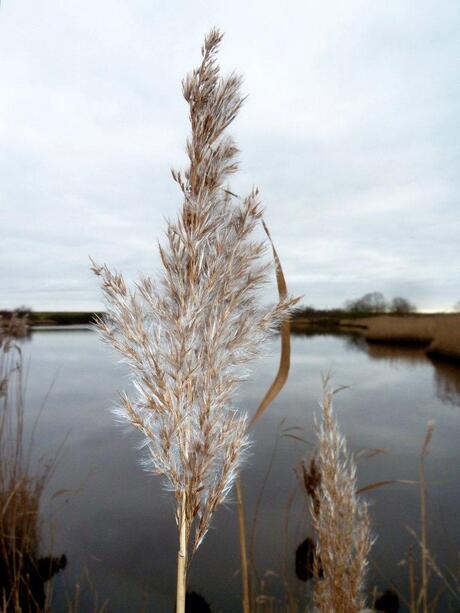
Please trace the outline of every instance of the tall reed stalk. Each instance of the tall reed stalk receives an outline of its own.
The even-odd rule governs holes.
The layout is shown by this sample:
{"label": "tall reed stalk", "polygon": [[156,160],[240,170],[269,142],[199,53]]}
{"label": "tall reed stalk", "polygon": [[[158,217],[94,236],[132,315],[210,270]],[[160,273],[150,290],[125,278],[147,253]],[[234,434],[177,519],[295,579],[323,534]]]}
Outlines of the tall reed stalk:
{"label": "tall reed stalk", "polygon": [[186,146],[189,162],[185,173],[171,171],[182,193],[183,203],[178,218],[167,223],[165,242],[159,247],[163,272],[155,281],[147,277],[140,280],[134,289],[129,289],[123,276],[93,262],[93,271],[100,276],[107,305],[108,317],[98,322],[102,338],[120,351],[132,371],[135,399],[123,395],[119,414],[144,434],[148,469],[164,478],[167,488],[174,492],[179,540],[176,611],[182,613],[185,605],[186,576],[191,557],[204,538],[214,511],[230,490],[248,445],[246,414],[237,412],[231,401],[232,393],[245,376],[241,367],[256,356],[267,334],[284,318],[295,301],[286,297],[273,308],[261,308],[260,289],[267,282],[271,265],[264,257],[266,243],[253,237],[253,232],[262,219],[262,209],[256,188],[244,199],[236,198],[226,184],[228,177],[237,170],[237,148],[232,138],[223,134],[240,110],[243,100],[240,92],[241,78],[234,73],[224,78],[220,76],[216,54],[223,35],[213,28],[204,40],[201,64],[183,80],[183,95],[189,106],[191,133]]}
{"label": "tall reed stalk", "polygon": [[421,579],[420,602],[421,609],[424,613],[428,613],[428,584],[429,580],[428,563],[429,558],[427,536],[427,486],[425,474],[425,460],[429,450],[429,446],[434,432],[434,422],[429,422],[426,433],[421,452],[419,466],[420,494],[420,534],[421,556]]}

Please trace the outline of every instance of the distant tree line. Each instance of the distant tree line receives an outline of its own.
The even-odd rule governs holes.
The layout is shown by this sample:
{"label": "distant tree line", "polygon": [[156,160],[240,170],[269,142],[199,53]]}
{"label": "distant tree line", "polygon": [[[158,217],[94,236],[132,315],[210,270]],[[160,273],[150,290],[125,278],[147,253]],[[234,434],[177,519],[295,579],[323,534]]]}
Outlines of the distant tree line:
{"label": "distant tree line", "polygon": [[95,324],[95,317],[102,317],[106,314],[103,312],[72,311],[34,311],[29,307],[25,306],[21,306],[12,310],[0,310],[0,321],[9,322],[13,317],[25,322],[28,325],[80,325]]}
{"label": "distant tree line", "polygon": [[369,313],[375,314],[380,313],[407,314],[417,311],[415,304],[402,296],[397,296],[388,301],[381,292],[371,292],[366,294],[359,298],[354,300],[349,300],[345,302],[345,310],[354,313],[362,314]]}
{"label": "distant tree line", "polygon": [[404,297],[397,296],[387,301],[381,292],[371,292],[365,294],[359,298],[346,301],[343,307],[339,307],[331,309],[317,309],[311,306],[301,306],[294,310],[293,317],[308,317],[312,318],[325,317],[335,318],[350,314],[361,316],[377,314],[398,314],[402,315],[416,312],[416,305]]}

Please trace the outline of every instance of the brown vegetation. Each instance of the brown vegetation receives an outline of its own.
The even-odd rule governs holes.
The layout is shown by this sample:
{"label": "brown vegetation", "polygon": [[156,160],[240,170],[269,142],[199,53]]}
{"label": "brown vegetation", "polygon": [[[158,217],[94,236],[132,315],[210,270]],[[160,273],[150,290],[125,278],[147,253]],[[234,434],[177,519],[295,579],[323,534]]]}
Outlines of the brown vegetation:
{"label": "brown vegetation", "polygon": [[22,326],[24,331],[22,336],[27,335],[32,327],[50,326],[89,325],[95,324],[96,318],[104,316],[104,312],[78,311],[33,311],[31,308],[21,307],[14,310],[0,310],[0,317],[7,327],[10,321],[14,321]]}
{"label": "brown vegetation", "polygon": [[0,610],[4,612],[11,611],[36,612],[44,610],[46,599],[45,582],[66,565],[66,558],[39,557],[40,541],[40,503],[44,486],[50,470],[50,465],[43,465],[36,471],[30,471],[30,445],[26,446],[24,440],[23,368],[21,348],[15,340],[27,334],[27,319],[13,314],[6,322],[0,319]]}
{"label": "brown vegetation", "polygon": [[450,317],[450,320],[437,328],[435,336],[427,351],[429,357],[455,361],[460,361],[460,313]]}
{"label": "brown vegetation", "polygon": [[0,311],[0,348],[4,357],[2,358],[4,365],[6,360],[5,356],[9,351],[11,347],[14,343],[13,339],[26,337],[29,331],[29,319],[28,315],[20,315],[15,311]]}
{"label": "brown vegetation", "polygon": [[425,347],[429,357],[460,361],[460,313],[452,314],[414,315],[400,317],[387,315],[351,320],[341,320],[341,326],[362,334],[367,341],[373,343],[383,343]]}

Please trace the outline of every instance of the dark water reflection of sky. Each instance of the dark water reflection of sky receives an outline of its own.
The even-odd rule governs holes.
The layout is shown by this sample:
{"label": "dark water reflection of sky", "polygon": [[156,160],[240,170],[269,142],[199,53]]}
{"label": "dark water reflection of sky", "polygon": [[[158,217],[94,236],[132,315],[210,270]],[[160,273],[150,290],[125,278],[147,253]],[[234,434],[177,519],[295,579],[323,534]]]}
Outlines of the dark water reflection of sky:
{"label": "dark water reflection of sky", "polygon": [[[137,435],[116,424],[109,410],[116,402],[117,390],[128,385],[126,368],[116,364],[117,357],[91,331],[52,331],[35,333],[24,348],[28,365],[27,410],[32,419],[52,382],[56,379],[41,416],[36,437],[36,455],[53,453],[66,438],[65,446],[45,496],[44,525],[52,524],[53,553],[67,553],[68,569],[56,580],[55,611],[63,610],[66,595],[71,597],[77,580],[82,586],[82,610],[91,610],[91,584],[102,602],[108,597],[110,612],[172,612],[175,584],[176,531],[171,498],[164,493],[158,480],[144,473],[138,466]],[[460,457],[460,370],[452,366],[431,364],[418,349],[397,350],[355,342],[348,337],[317,336],[311,337],[294,336],[290,378],[284,390],[260,420],[254,432],[253,454],[242,475],[249,521],[269,463],[281,419],[286,418],[283,427],[297,426],[305,429],[301,436],[313,441],[313,417],[321,397],[321,374],[331,370],[334,384],[350,386],[336,396],[335,405],[344,434],[354,451],[367,447],[387,449],[387,453],[358,462],[359,485],[386,479],[417,479],[419,453],[428,420],[435,420],[436,428],[427,465],[429,485],[429,543],[440,565],[455,568],[459,549]],[[392,581],[407,591],[406,570],[399,564],[413,540],[406,527],[418,528],[418,491],[416,486],[396,484],[368,492],[373,529],[377,539],[373,549],[371,582],[385,589]],[[240,610],[239,554],[237,520],[233,504],[218,511],[212,529],[193,562],[189,587],[205,595],[214,612],[230,613]],[[285,545],[284,523],[288,501],[296,485],[293,469],[307,448],[291,438],[280,439],[275,462],[262,499],[257,525],[255,557],[260,575],[268,571],[281,572]],[[278,340],[269,345],[272,353],[257,363],[253,377],[242,387],[237,400],[239,406],[253,411],[269,385],[278,365]],[[298,490],[290,513],[287,567],[288,578],[294,590],[304,590],[294,573],[294,550],[309,532],[302,493]],[[268,573],[267,592],[280,597],[282,580]],[[54,497],[55,491],[71,490]]]}

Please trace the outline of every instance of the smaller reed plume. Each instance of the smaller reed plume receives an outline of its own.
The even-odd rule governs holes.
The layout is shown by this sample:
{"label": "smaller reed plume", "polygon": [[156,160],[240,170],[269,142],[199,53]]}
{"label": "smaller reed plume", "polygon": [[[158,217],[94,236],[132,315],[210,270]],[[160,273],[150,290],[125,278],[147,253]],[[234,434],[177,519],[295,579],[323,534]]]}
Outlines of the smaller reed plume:
{"label": "smaller reed plume", "polygon": [[165,242],[160,248],[162,274],[156,281],[145,277],[131,291],[120,274],[113,273],[105,266],[93,265],[94,272],[100,277],[107,304],[108,317],[98,324],[104,339],[118,350],[132,368],[136,399],[123,396],[120,414],[144,434],[150,471],[163,477],[168,488],[174,492],[179,533],[177,613],[184,611],[186,571],[190,556],[202,542],[214,511],[228,494],[248,444],[245,415],[237,412],[231,402],[232,393],[243,378],[242,366],[256,356],[267,333],[287,315],[295,300],[286,298],[273,308],[265,309],[260,306],[260,288],[267,281],[271,266],[263,258],[266,244],[253,238],[253,232],[262,219],[262,209],[255,189],[243,200],[238,200],[226,186],[227,177],[237,170],[237,148],[231,138],[223,133],[242,107],[241,78],[235,74],[222,78],[215,57],[223,35],[213,28],[204,40],[201,65],[183,80],[183,95],[189,106],[191,136],[187,141],[188,167],[184,174],[173,170],[172,174],[182,193],[183,203],[178,219],[168,222]]}
{"label": "smaller reed plume", "polygon": [[327,378],[324,383],[324,393],[321,419],[317,427],[319,443],[316,461],[320,476],[311,505],[311,513],[317,541],[314,595],[314,602],[316,610],[323,613],[357,613],[365,608],[364,583],[367,567],[367,560],[371,545],[369,518],[366,504],[358,500],[356,494],[356,466],[347,449],[345,440],[341,434],[333,412],[332,402],[334,393],[329,387]]}

